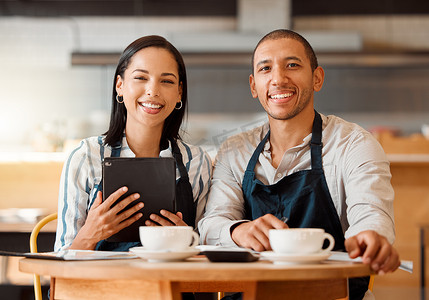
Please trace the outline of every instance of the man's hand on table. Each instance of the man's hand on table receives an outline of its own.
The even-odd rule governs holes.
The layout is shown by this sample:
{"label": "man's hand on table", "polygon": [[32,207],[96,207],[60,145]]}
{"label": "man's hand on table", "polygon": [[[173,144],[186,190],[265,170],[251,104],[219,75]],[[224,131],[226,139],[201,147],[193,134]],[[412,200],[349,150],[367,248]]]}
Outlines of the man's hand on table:
{"label": "man's hand on table", "polygon": [[355,258],[361,256],[364,264],[368,264],[377,274],[381,275],[386,273],[395,271],[400,265],[399,255],[395,248],[391,245],[385,237],[372,230],[368,230],[346,239],[345,244],[346,249],[349,254],[350,258]]}
{"label": "man's hand on table", "polygon": [[238,246],[252,249],[256,251],[260,251],[271,250],[269,240],[268,233],[270,229],[277,229],[288,228],[287,224],[270,214],[265,215],[252,221],[245,222],[241,223],[232,230],[231,236],[233,240]]}

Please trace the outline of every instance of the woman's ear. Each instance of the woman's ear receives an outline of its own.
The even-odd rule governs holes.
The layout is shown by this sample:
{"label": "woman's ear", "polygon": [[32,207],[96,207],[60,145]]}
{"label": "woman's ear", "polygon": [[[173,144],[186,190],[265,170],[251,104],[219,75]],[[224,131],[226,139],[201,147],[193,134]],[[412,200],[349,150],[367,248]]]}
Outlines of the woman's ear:
{"label": "woman's ear", "polygon": [[319,66],[319,67],[316,68],[313,73],[313,90],[317,92],[321,90],[324,82],[324,72],[323,68]]}
{"label": "woman's ear", "polygon": [[116,82],[116,91],[118,95],[123,96],[122,90],[123,86],[123,81],[121,76],[119,75],[117,75]]}
{"label": "woman's ear", "polygon": [[179,95],[180,101],[182,99],[183,89],[183,85],[181,81],[179,84],[179,88],[178,86],[179,90]]}

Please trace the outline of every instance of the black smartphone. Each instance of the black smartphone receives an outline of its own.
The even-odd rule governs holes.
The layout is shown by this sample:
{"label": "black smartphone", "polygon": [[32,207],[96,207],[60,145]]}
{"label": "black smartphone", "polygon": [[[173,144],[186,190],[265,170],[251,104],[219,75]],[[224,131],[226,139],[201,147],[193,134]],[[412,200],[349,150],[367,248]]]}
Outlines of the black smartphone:
{"label": "black smartphone", "polygon": [[212,262],[251,262],[256,261],[259,259],[259,255],[258,255],[246,250],[238,251],[240,250],[205,250],[207,251],[202,251],[201,254],[206,255],[207,258]]}

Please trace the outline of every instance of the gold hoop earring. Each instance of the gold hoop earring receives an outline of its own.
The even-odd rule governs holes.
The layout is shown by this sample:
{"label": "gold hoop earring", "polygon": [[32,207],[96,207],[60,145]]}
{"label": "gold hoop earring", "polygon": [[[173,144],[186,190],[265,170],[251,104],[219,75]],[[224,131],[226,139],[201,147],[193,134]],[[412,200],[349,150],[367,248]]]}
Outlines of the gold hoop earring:
{"label": "gold hoop earring", "polygon": [[180,110],[181,109],[183,104],[181,100],[179,101],[181,102],[177,102],[181,104],[179,105],[178,107],[176,102],[175,110],[176,108],[176,110]]}
{"label": "gold hoop earring", "polygon": [[123,97],[123,96],[116,95],[116,101],[119,103],[123,103],[124,102]]}

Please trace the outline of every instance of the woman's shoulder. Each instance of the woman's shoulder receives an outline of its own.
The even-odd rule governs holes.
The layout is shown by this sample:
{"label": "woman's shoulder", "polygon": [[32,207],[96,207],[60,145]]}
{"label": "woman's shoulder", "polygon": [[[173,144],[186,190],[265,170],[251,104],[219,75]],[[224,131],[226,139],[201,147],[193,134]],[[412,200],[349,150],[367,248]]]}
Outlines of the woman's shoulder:
{"label": "woman's shoulder", "polygon": [[104,144],[104,136],[91,136],[93,137],[88,137],[81,140],[79,142],[74,148],[69,151],[69,160],[76,159],[84,159],[96,157],[100,157],[100,153],[103,153],[106,147]]}

